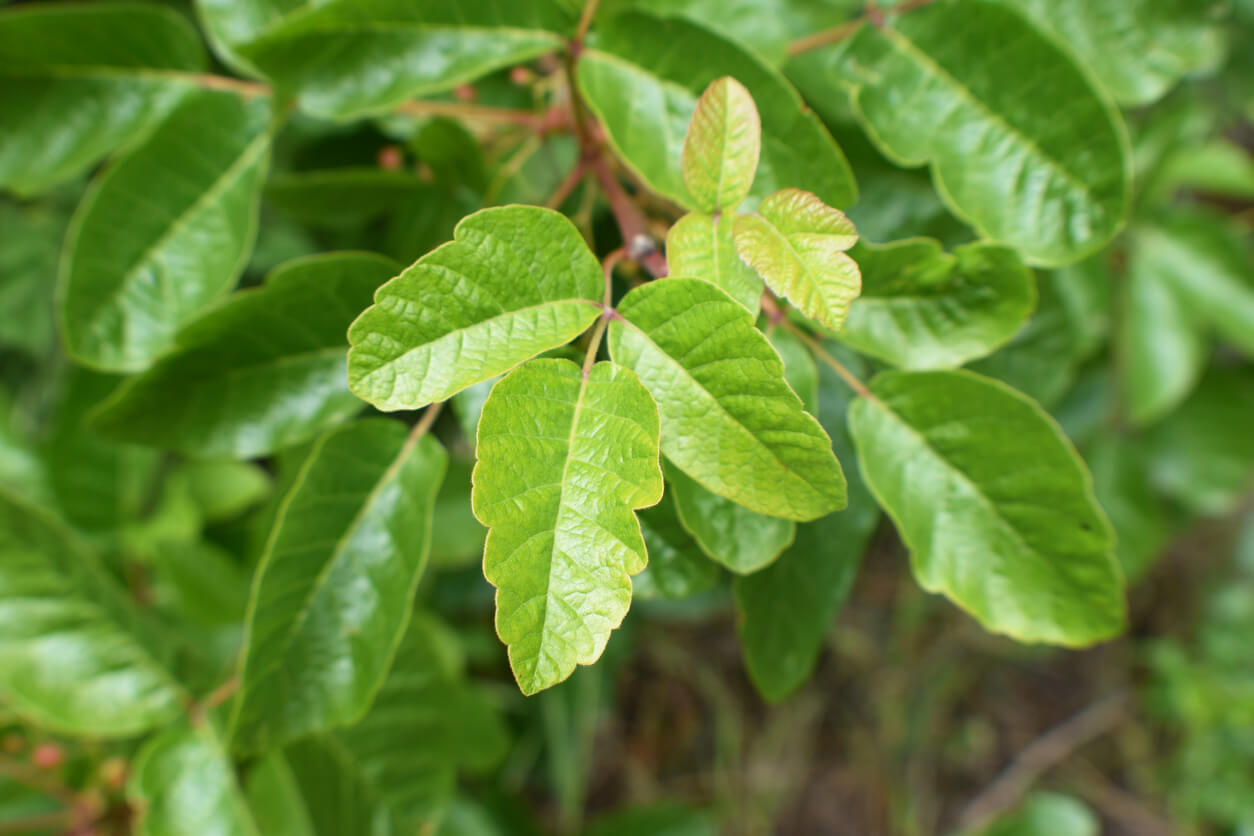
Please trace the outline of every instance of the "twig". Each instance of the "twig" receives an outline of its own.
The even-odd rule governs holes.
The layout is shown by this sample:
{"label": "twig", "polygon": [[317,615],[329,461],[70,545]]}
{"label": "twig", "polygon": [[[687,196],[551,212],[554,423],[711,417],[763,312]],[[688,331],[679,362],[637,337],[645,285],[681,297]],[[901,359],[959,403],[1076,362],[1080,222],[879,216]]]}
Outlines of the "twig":
{"label": "twig", "polygon": [[612,298],[612,273],[615,266],[626,257],[626,251],[622,246],[612,251],[603,259],[602,264],[605,280],[602,304],[603,312],[600,316],[589,340],[582,369],[583,378],[587,378],[596,362],[596,356],[609,321],[618,315],[611,306]]}
{"label": "twig", "polygon": [[232,77],[206,73],[189,73],[183,77],[200,87],[206,89],[234,93],[244,98],[253,98],[271,95],[271,89],[264,83],[246,81]]}
{"label": "twig", "polygon": [[1122,692],[1094,704],[1049,730],[1022,750],[992,783],[965,807],[958,820],[959,831],[975,830],[1013,807],[1041,776],[1063,761],[1077,749],[1114,728],[1124,716],[1128,696]]}
{"label": "twig", "polygon": [[443,116],[470,121],[481,121],[517,125],[539,132],[544,126],[544,117],[531,111],[487,106],[464,102],[428,100],[415,100],[403,102],[395,107],[394,111],[401,114],[415,116]]}
{"label": "twig", "polygon": [[403,459],[406,453],[415,446],[434,424],[444,405],[445,401],[439,401],[428,406],[417,423],[412,428],[407,438],[401,455],[397,459]]}
{"label": "twig", "polygon": [[557,210],[567,199],[573,191],[583,179],[587,172],[587,168],[584,162],[580,159],[555,190],[546,202],[546,207]]}
{"label": "twig", "polygon": [[598,154],[587,162],[605,193],[618,226],[628,257],[638,262],[655,278],[666,276],[668,272],[665,258],[648,232],[647,219],[626,193],[611,170],[605,157]]}
{"label": "twig", "polygon": [[825,46],[840,42],[855,34],[864,23],[881,24],[886,16],[904,14],[932,3],[935,0],[908,0],[885,10],[880,10],[873,4],[869,4],[866,12],[858,17],[836,26],[792,41],[787,48],[787,54],[791,57]]}
{"label": "twig", "polygon": [[819,341],[789,320],[779,309],[773,300],[764,295],[763,300],[763,311],[771,322],[778,325],[791,333],[806,344],[815,356],[835,371],[859,396],[872,400],[877,400],[864,383],[836,358],[827,351]]}
{"label": "twig", "polygon": [[582,45],[588,31],[597,11],[600,0],[586,0],[581,15],[574,37],[575,44]]}

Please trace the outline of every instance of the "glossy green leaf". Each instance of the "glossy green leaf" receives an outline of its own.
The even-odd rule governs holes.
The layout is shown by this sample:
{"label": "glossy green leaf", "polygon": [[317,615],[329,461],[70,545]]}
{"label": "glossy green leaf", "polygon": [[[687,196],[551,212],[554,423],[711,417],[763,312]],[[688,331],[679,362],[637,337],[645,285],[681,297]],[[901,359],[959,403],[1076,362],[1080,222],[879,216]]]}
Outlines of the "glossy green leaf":
{"label": "glossy green leaf", "polygon": [[861,279],[858,266],[845,252],[857,242],[857,232],[842,212],[823,204],[814,194],[798,189],[786,189],[763,199],[756,215],[736,217],[734,228],[736,251],[758,273],[773,292],[786,298],[805,315],[834,331],[841,328],[848,313],[850,304],[860,293]]}
{"label": "glossy green leaf", "polygon": [[992,0],[940,0],[876,26],[863,25],[850,41],[809,52],[796,59],[806,72],[827,76],[830,96],[838,83],[848,87],[856,114],[877,144],[897,163],[910,166],[931,164],[936,185],[945,201],[985,237],[1017,248],[1030,263],[1051,265],[1072,262],[1104,246],[1123,224],[1129,208],[1131,175],[1127,135],[1117,111],[1064,49],[1015,12]]}
{"label": "glossy green leaf", "polygon": [[390,812],[366,783],[350,754],[334,741],[317,737],[297,742],[281,751],[276,750],[252,765],[247,772],[246,793],[258,827],[267,836],[390,836],[393,832]]}
{"label": "glossy green leaf", "polygon": [[886,372],[871,381],[871,397],[861,398],[850,407],[850,426],[866,483],[895,523],[910,552],[913,574],[924,589],[944,594],[990,629],[1021,641],[1083,646],[1115,635],[1125,624],[1124,582],[1115,557],[1112,531],[1094,496],[1091,479],[1083,463],[1054,422],[1034,402],[1007,387],[968,372]]}
{"label": "glossy green leaf", "polygon": [[708,590],[718,582],[720,571],[718,565],[712,562],[681,523],[671,493],[656,505],[640,512],[638,516],[648,555],[648,563],[645,569],[633,579],[633,596],[640,599],[657,598],[668,600],[684,599]]}
{"label": "glossy green leaf", "polygon": [[733,218],[691,213],[679,219],[669,230],[666,240],[666,254],[670,276],[700,278],[717,286],[756,316],[760,307],[763,284],[761,278],[737,255],[733,235]]}
{"label": "glossy green leaf", "polygon": [[364,224],[382,215],[399,212],[408,203],[416,199],[434,200],[444,198],[444,192],[437,187],[423,182],[413,173],[376,168],[343,167],[326,170],[291,172],[269,178],[265,188],[265,199],[285,214],[309,226],[333,229]]}
{"label": "glossy green leaf", "polygon": [[137,757],[128,787],[128,795],[140,812],[135,832],[140,836],[204,836],[209,833],[224,836],[260,836],[261,832],[255,822],[236,779],[234,768],[225,749],[210,725],[206,724],[194,729],[180,723],[168,729],[147,742]]}
{"label": "glossy green leaf", "polygon": [[729,76],[712,81],[698,99],[686,134],[681,154],[681,173],[688,192],[701,210],[708,213],[733,210],[748,196],[757,170],[761,149],[761,123],[753,98],[739,82]]}
{"label": "glossy green leaf", "polygon": [[1072,797],[1052,792],[1035,792],[1017,810],[1001,817],[990,826],[979,831],[977,836],[1100,836],[1101,824],[1096,815],[1081,801]]}
{"label": "glossy green leaf", "polygon": [[176,348],[144,373],[128,380],[94,415],[94,428],[112,437],[204,457],[254,458],[306,440],[360,411],[362,404],[346,385],[347,328],[371,299],[375,290],[397,272],[396,263],[375,255],[346,253],[317,256],[291,262],[276,270],[262,287],[239,292],[179,333]]}
{"label": "glossy green leaf", "polygon": [[5,492],[0,492],[0,697],[14,713],[33,724],[66,734],[105,738],[133,736],[164,723],[179,713],[184,696],[153,646],[152,626],[142,622],[92,553],[50,515]]}
{"label": "glossy green leaf", "polygon": [[786,381],[801,400],[806,411],[818,418],[818,384],[819,376],[817,364],[809,347],[793,333],[781,327],[767,329],[768,340],[779,354],[784,364]]}
{"label": "glossy green leaf", "polygon": [[188,463],[183,472],[192,498],[207,521],[218,522],[233,518],[265,500],[270,494],[272,485],[270,476],[266,469],[255,463],[220,460],[203,460]]}
{"label": "glossy green leaf", "polygon": [[155,125],[190,88],[191,75],[204,69],[205,55],[196,32],[178,13],[158,6],[134,3],[65,3],[57,4],[28,4],[0,13],[0,125],[0,186],[28,196],[75,176]]}
{"label": "glossy green leaf", "polygon": [[67,351],[81,364],[113,371],[141,371],[173,343],[176,331],[235,283],[247,260],[255,236],[260,188],[268,160],[270,111],[266,100],[246,100],[229,93],[201,92],[185,98],[170,116],[140,145],[98,179],[76,213],[66,245],[58,287],[58,319]]}
{"label": "glossy green leaf", "polygon": [[1173,414],[1153,428],[1146,440],[1152,480],[1157,488],[1195,513],[1218,516],[1234,512],[1248,495],[1254,480],[1254,434],[1250,430],[1250,416],[1254,414],[1254,374],[1247,368],[1211,370],[1187,401]]}
{"label": "glossy green leaf", "polygon": [[709,558],[738,574],[750,574],[768,566],[793,542],[797,525],[792,521],[760,514],[708,491],[677,468],[667,464],[664,470],[680,521]]}
{"label": "glossy green leaf", "polygon": [[1216,211],[1193,210],[1176,212],[1162,217],[1150,228],[1138,229],[1133,244],[1139,251],[1134,257],[1144,260],[1171,289],[1184,306],[1205,319],[1225,339],[1254,359],[1254,266],[1254,250],[1249,233]]}
{"label": "glossy green leaf", "polygon": [[334,736],[360,770],[365,781],[401,822],[430,820],[434,805],[443,801],[444,788],[451,790],[456,771],[480,772],[498,764],[508,752],[509,736],[502,718],[482,691],[467,680],[460,651],[448,628],[426,613],[416,611],[388,675],[370,711],[360,722]]}
{"label": "glossy green leaf", "polygon": [[[831,437],[838,457],[845,461],[850,504],[844,510],[798,526],[795,542],[769,567],[751,575],[736,578],[733,586],[738,613],[737,628],[747,671],[758,692],[769,701],[781,701],[802,685],[812,675],[833,621],[848,596],[867,545],[879,519],[879,510],[862,480],[845,418],[853,392],[829,367],[823,366],[820,373],[821,421]],[[832,343],[828,348],[857,375],[865,372],[864,363],[849,351]]]}
{"label": "glossy green leaf", "polygon": [[257,69],[281,87],[296,93],[303,108],[322,116],[347,119],[384,111],[408,99],[440,92],[488,73],[559,49],[574,24],[572,17],[554,0],[461,0],[455,3],[414,3],[401,0],[318,2],[311,0],[200,0],[201,13],[220,50],[243,69]]}
{"label": "glossy green leaf", "polygon": [[[1133,423],[1144,424],[1157,420],[1180,404],[1196,384],[1206,363],[1209,348],[1203,324],[1198,314],[1184,299],[1179,289],[1181,284],[1191,281],[1192,271],[1187,268],[1183,281],[1173,281],[1167,273],[1173,269],[1173,262],[1153,257],[1151,247],[1132,246],[1129,256],[1121,329],[1119,335],[1121,358],[1124,364],[1121,380],[1128,417]],[[1132,240],[1139,245],[1141,235]]]}
{"label": "glossy green leaf", "polygon": [[434,567],[461,566],[479,562],[482,557],[486,531],[474,516],[471,501],[473,459],[455,457],[450,460],[449,468],[436,499],[434,517],[440,523],[433,528],[431,547],[431,560]]}
{"label": "glossy green leaf", "polygon": [[817,117],[805,109],[798,94],[783,77],[741,48],[697,24],[681,19],[663,19],[640,13],[631,13],[598,22],[595,48],[583,51],[578,64],[578,84],[589,105],[603,125],[615,150],[651,189],[688,208],[697,209],[684,183],[681,167],[682,145],[698,96],[713,80],[729,75],[745,86],[758,106],[764,137],[758,171],[750,194],[759,198],[785,187],[806,187],[830,205],[847,206],[856,201],[856,186],[846,160]]}
{"label": "glossy green leaf", "polygon": [[658,460],[659,415],[648,392],[632,372],[611,363],[598,363],[585,378],[575,363],[563,360],[533,360],[499,381],[485,405],[479,425],[473,499],[475,514],[489,529],[484,558],[484,574],[497,589],[497,632],[509,648],[510,663],[522,692],[529,695],[563,681],[580,665],[594,663],[626,613],[631,599],[631,576],[640,572],[648,561],[635,510],[658,503],[664,487]]}
{"label": "glossy green leaf", "polygon": [[434,499],[446,466],[446,453],[429,434],[414,443],[401,423],[382,419],[365,419],[329,433],[316,444],[283,501],[259,565],[249,610],[240,692],[233,720],[234,743],[243,750],[258,750],[312,733],[352,723],[366,710],[382,682],[407,623],[412,597],[427,558]]}
{"label": "glossy green leaf", "polygon": [[1225,33],[1215,14],[1220,5],[1209,0],[999,0],[1022,13],[1043,30],[1050,33],[1086,65],[1120,104],[1127,106],[1147,105],[1160,97],[1182,78],[1216,68],[1225,55]]}
{"label": "glossy green leaf", "polygon": [[816,420],[803,411],[801,401],[785,382],[782,362],[743,307],[708,282],[690,279],[667,279],[638,287],[622,299],[607,334],[613,360],[634,370],[657,402],[663,428],[662,449],[670,461],[705,488],[759,513],[799,520],[814,519],[845,506],[845,482],[826,435]]}
{"label": "glossy green leaf", "polygon": [[932,369],[958,366],[988,354],[1009,341],[1026,323],[1037,301],[1033,276],[1012,249],[995,245],[970,244],[948,254],[932,239],[913,239],[882,246],[859,246],[853,253],[862,271],[862,294],[854,303],[839,339],[860,351],[905,369]]}
{"label": "glossy green leaf", "polygon": [[20,203],[1,200],[0,205],[0,239],[5,243],[0,249],[0,346],[19,348],[34,356],[47,356],[54,343],[53,294],[59,248],[69,221],[71,205],[62,200],[48,200]]}
{"label": "glossy green leaf", "polygon": [[353,392],[382,410],[411,409],[444,399],[466,387],[499,374],[544,351],[566,343],[588,327],[599,313],[604,280],[601,268],[573,224],[559,213],[538,207],[512,206],[484,210],[464,218],[457,226],[454,241],[436,249],[379,289],[372,305],[349,328],[348,382]]}

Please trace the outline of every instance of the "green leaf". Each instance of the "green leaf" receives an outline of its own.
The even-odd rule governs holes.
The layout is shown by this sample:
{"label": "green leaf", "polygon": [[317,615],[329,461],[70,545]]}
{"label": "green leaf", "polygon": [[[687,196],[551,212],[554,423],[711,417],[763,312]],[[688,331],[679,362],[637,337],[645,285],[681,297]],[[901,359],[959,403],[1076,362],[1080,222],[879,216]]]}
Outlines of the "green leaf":
{"label": "green leaf", "polygon": [[690,213],[680,218],[669,230],[666,240],[666,254],[670,276],[703,279],[717,286],[746,308],[756,317],[759,311],[763,286],[762,280],[737,254],[733,237],[733,218]]}
{"label": "green leaf", "polygon": [[246,793],[259,829],[268,836],[399,836],[389,809],[385,807],[372,787],[368,785],[351,755],[336,740],[316,737],[296,742],[280,752],[276,750],[252,766],[247,773]]}
{"label": "green leaf", "polygon": [[594,663],[626,613],[631,599],[631,576],[642,571],[648,558],[634,509],[657,504],[664,488],[658,460],[659,418],[651,397],[632,372],[610,363],[597,363],[586,377],[575,363],[563,360],[533,360],[497,383],[480,416],[473,498],[475,515],[489,530],[484,557],[484,574],[497,589],[497,632],[509,648],[510,663],[522,692],[529,695],[567,679],[577,665]]}
{"label": "green leaf", "polygon": [[149,646],[152,626],[141,623],[93,555],[52,517],[5,492],[0,492],[0,695],[8,708],[30,723],[65,734],[104,738],[136,735],[177,717],[184,695]]}
{"label": "green leaf", "polygon": [[1092,472],[1096,495],[1114,528],[1117,544],[1116,553],[1125,576],[1131,584],[1142,577],[1170,540],[1168,518],[1151,482],[1149,463],[1143,444],[1105,432],[1090,443],[1086,460]]}
{"label": "green leaf", "polygon": [[795,89],[780,75],[751,54],[697,24],[681,19],[662,19],[638,12],[598,22],[596,46],[581,53],[576,80],[586,101],[605,128],[614,150],[652,190],[690,209],[696,209],[684,182],[681,163],[683,141],[699,94],[714,80],[727,75],[736,78],[757,102],[765,138],[751,195],[760,198],[784,187],[806,187],[830,205],[847,206],[856,201],[856,184],[842,153],[816,116],[805,108]]}
{"label": "green leaf", "polygon": [[424,183],[414,174],[377,168],[344,167],[325,170],[290,172],[270,178],[265,187],[265,199],[287,215],[302,223],[319,228],[337,229],[364,224],[382,215],[397,213],[415,199],[435,200],[445,194],[438,187]]}
{"label": "green leaf", "polygon": [[909,550],[916,580],[928,591],[943,593],[990,630],[1023,641],[1082,646],[1116,635],[1125,625],[1123,580],[1113,553],[1113,534],[1093,494],[1091,479],[1081,460],[1051,418],[1029,399],[1007,387],[968,372],[886,372],[871,381],[871,397],[858,399],[850,408],[850,428],[867,485],[894,521]]}
{"label": "green leaf", "polygon": [[1182,282],[1174,282],[1168,274],[1173,268],[1172,261],[1152,257],[1154,245],[1142,246],[1142,236],[1136,235],[1130,250],[1123,313],[1119,335],[1120,355],[1124,364],[1121,380],[1128,417],[1135,424],[1145,424],[1155,421],[1178,406],[1195,386],[1206,364],[1209,346],[1200,317],[1180,294],[1180,283],[1191,281],[1193,273],[1187,268]]}
{"label": "green leaf", "polygon": [[768,566],[793,542],[797,525],[792,521],[759,514],[707,490],[676,468],[668,464],[663,468],[680,521],[705,553],[713,560],[738,574],[750,574]]}
{"label": "green leaf", "polygon": [[172,114],[140,145],[96,181],[76,213],[67,241],[58,288],[58,321],[69,354],[81,364],[113,371],[140,371],[171,345],[176,331],[235,283],[247,260],[255,236],[260,188],[268,162],[270,110],[266,100],[246,100],[229,93],[201,92],[185,98]]}
{"label": "green leaf", "polygon": [[860,293],[861,281],[858,265],[844,252],[857,242],[857,232],[844,214],[823,204],[815,194],[798,189],[786,189],[763,199],[756,216],[737,216],[734,226],[735,246],[741,258],[757,272],[773,292],[785,297],[805,315],[833,331],[839,330],[845,321],[851,301]]}
{"label": "green leaf", "polygon": [[818,388],[819,372],[814,358],[809,348],[793,333],[781,327],[767,328],[768,340],[780,355],[785,367],[785,378],[789,385],[801,400],[806,411],[818,417]]}
{"label": "green leaf", "polygon": [[1070,796],[1049,792],[1036,792],[1016,811],[1000,818],[993,825],[979,831],[979,836],[1100,836],[1100,822],[1095,814],[1081,801]]}
{"label": "green leaf", "polygon": [[796,59],[801,71],[827,75],[830,89],[842,83],[848,86],[855,112],[873,140],[899,165],[917,166],[930,162],[938,191],[957,214],[971,223],[983,237],[1017,248],[1031,264],[1055,265],[1073,262],[1103,247],[1123,224],[1130,202],[1131,168],[1126,131],[1118,113],[1064,49],[1015,12],[992,0],[940,0],[877,25],[863,25],[849,42],[808,52]]}
{"label": "green leaf", "polygon": [[63,207],[61,199],[22,203],[0,201],[0,239],[5,242],[0,252],[0,346],[19,348],[36,357],[48,356],[54,342],[53,290],[59,248],[67,227],[72,204]]}
{"label": "green leaf", "polygon": [[399,421],[366,419],[328,433],[316,444],[283,501],[258,569],[249,611],[240,690],[233,719],[234,743],[242,750],[257,751],[310,733],[353,723],[366,710],[382,682],[407,622],[413,594],[427,558],[434,499],[446,467],[446,453],[429,434],[414,442]]}
{"label": "green leaf", "polygon": [[1133,243],[1140,251],[1134,257],[1144,260],[1171,289],[1183,305],[1208,321],[1222,337],[1254,359],[1254,270],[1250,267],[1254,256],[1248,233],[1219,212],[1194,209],[1189,211],[1179,211],[1162,217],[1150,228],[1137,230]]}
{"label": "green leaf", "polygon": [[191,87],[191,75],[204,69],[205,55],[196,31],[174,10],[135,3],[66,3],[26,5],[0,13],[0,123],[7,127],[0,135],[0,186],[28,196],[80,174],[108,154],[136,138],[157,123]]}
{"label": "green leaf", "polygon": [[270,494],[272,485],[269,473],[262,466],[252,463],[220,460],[190,462],[183,470],[191,496],[207,521],[218,522],[231,519],[265,500]]}
{"label": "green leaf", "polygon": [[1248,368],[1220,369],[1211,370],[1180,409],[1152,429],[1146,439],[1152,479],[1157,488],[1195,513],[1212,516],[1232,514],[1249,493],[1254,477],[1254,433],[1250,432],[1249,417],[1254,414],[1254,374]]}
{"label": "green leaf", "polygon": [[467,679],[458,646],[449,629],[430,615],[420,611],[415,613],[387,678],[368,714],[358,723],[336,735],[369,786],[403,820],[428,820],[444,786],[451,790],[456,771],[482,772],[497,765],[509,751],[509,736],[502,718],[481,690]]}
{"label": "green leaf", "polygon": [[259,836],[259,831],[236,780],[233,765],[211,726],[206,723],[194,729],[181,724],[169,728],[147,742],[136,758],[127,794],[140,811],[136,833],[140,836],[203,836],[210,833],[225,836]]}
{"label": "green leaf", "polygon": [[710,83],[697,101],[685,138],[681,155],[681,174],[689,192],[702,212],[733,211],[749,194],[758,165],[761,149],[761,123],[753,98],[735,78],[725,76]]}
{"label": "green leaf", "polygon": [[662,449],[669,460],[706,489],[757,512],[797,520],[814,519],[845,506],[845,480],[824,431],[785,382],[783,364],[764,336],[755,328],[751,315],[712,284],[694,279],[664,279],[637,288],[622,299],[608,329],[609,350],[615,361],[634,370],[657,402],[663,428]]}
{"label": "green leaf", "polygon": [[345,377],[347,349],[346,330],[380,285],[396,273],[396,263],[376,255],[344,253],[310,257],[287,263],[272,274],[263,287],[239,292],[185,328],[178,336],[176,348],[147,371],[126,381],[93,415],[93,427],[112,437],[201,457],[254,458],[309,439],[361,410],[361,401],[349,391]]}
{"label": "green leaf", "polygon": [[675,803],[664,802],[644,806],[628,807],[598,818],[590,823],[586,831],[587,836],[714,836],[720,832],[718,822],[712,814]]}
{"label": "green leaf", "polygon": [[222,52],[243,69],[257,69],[282,88],[296,93],[303,108],[318,115],[345,120],[385,111],[408,99],[440,92],[485,74],[560,49],[573,23],[571,16],[552,0],[461,0],[455,3],[413,3],[406,0],[377,0],[368,3],[277,0],[199,0],[206,24]]}
{"label": "green leaf", "polygon": [[1008,342],[1027,321],[1037,301],[1033,273],[1024,266],[1015,251],[1005,247],[978,243],[960,247],[949,255],[932,239],[911,239],[882,246],[862,245],[852,252],[862,271],[862,295],[855,301],[839,338],[859,351],[908,370],[955,367],[988,354]]}
{"label": "green leaf", "polygon": [[434,517],[439,523],[433,530],[431,546],[431,560],[434,567],[457,567],[479,562],[482,557],[486,531],[474,516],[471,502],[472,484],[471,477],[473,462],[463,457],[455,457],[450,460],[449,468],[436,499]]}
{"label": "green leaf", "polygon": [[633,579],[633,595],[639,599],[658,598],[669,600],[684,599],[710,589],[719,581],[720,569],[702,551],[692,536],[681,524],[673,501],[673,493],[670,498],[665,497],[656,505],[640,512],[638,516],[648,555],[648,566]]}
{"label": "green leaf", "polygon": [[588,327],[598,315],[604,280],[601,268],[573,224],[560,213],[538,207],[509,206],[473,213],[458,224],[453,241],[431,252],[377,291],[375,305],[365,311],[349,329],[348,385],[353,392],[382,410],[412,409],[447,398],[470,385],[502,373],[537,354],[566,343]]}
{"label": "green leaf", "polygon": [[[833,621],[848,596],[867,545],[879,519],[879,510],[862,480],[844,417],[853,394],[829,367],[823,366],[820,372],[820,395],[822,423],[831,436],[837,456],[847,463],[849,503],[845,510],[798,526],[795,542],[769,567],[751,575],[735,578],[733,586],[738,613],[737,629],[748,673],[759,693],[768,701],[779,702],[800,687],[812,674]],[[828,348],[857,375],[865,372],[865,364],[848,350],[831,343]]]}
{"label": "green leaf", "polygon": [[1124,106],[1147,105],[1161,97],[1182,77],[1196,75],[1218,67],[1224,58],[1226,41],[1223,28],[1214,15],[1220,4],[1200,0],[1000,0],[1003,4],[1020,11],[1036,25],[1053,36],[1090,68],[1104,87]]}

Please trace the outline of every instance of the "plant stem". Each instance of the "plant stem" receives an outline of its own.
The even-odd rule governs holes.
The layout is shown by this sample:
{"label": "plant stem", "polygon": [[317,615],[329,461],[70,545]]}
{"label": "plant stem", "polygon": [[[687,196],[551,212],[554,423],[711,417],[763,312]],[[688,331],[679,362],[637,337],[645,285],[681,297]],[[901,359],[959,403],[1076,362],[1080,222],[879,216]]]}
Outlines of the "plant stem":
{"label": "plant stem", "polygon": [[776,320],[779,325],[806,343],[815,356],[831,368],[861,397],[871,400],[877,400],[864,383],[836,358],[827,351],[818,340],[785,317]]}
{"label": "plant stem", "polygon": [[415,116],[443,116],[470,121],[483,121],[518,125],[538,132],[542,126],[542,117],[531,111],[487,106],[464,102],[427,100],[419,100],[415,99],[404,102],[394,108],[394,112]]}
{"label": "plant stem", "polygon": [[886,10],[880,10],[872,4],[864,14],[839,25],[792,41],[787,48],[787,54],[791,57],[825,46],[840,42],[853,35],[863,24],[868,22],[879,25],[886,16],[904,14],[932,3],[935,0],[907,0]]}
{"label": "plant stem", "polygon": [[604,290],[602,302],[603,311],[596,324],[589,340],[582,369],[583,377],[587,378],[596,362],[596,356],[609,321],[617,315],[611,306],[612,298],[612,273],[615,266],[626,257],[626,251],[623,247],[619,247],[609,253],[602,261],[602,267],[605,278]]}
{"label": "plant stem", "polygon": [[611,170],[605,157],[599,153],[589,161],[589,165],[605,193],[620,231],[627,256],[638,262],[655,278],[666,276],[668,272],[665,257],[658,249],[648,232],[647,219],[626,193]]}
{"label": "plant stem", "polygon": [[599,7],[600,0],[586,0],[582,10],[581,16],[574,37],[574,42],[581,46]]}
{"label": "plant stem", "polygon": [[412,428],[407,438],[400,458],[403,458],[405,454],[416,445],[431,428],[440,414],[445,402],[439,401],[428,406],[417,423]]}
{"label": "plant stem", "polygon": [[579,160],[546,202],[545,207],[555,210],[559,208],[583,179],[587,172],[587,168],[584,162]]}
{"label": "plant stem", "polygon": [[189,73],[182,76],[203,89],[235,93],[244,98],[252,98],[272,95],[269,85],[258,82],[251,82],[231,77],[207,73],[193,74]]}

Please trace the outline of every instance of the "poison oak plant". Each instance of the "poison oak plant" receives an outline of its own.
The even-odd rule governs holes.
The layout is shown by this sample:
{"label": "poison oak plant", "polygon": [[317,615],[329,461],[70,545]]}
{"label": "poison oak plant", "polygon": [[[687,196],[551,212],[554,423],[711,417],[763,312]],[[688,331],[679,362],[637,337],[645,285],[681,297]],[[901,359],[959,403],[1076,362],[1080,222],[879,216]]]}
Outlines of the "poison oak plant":
{"label": "poison oak plant", "polygon": [[[948,599],[986,630],[1025,643],[1084,648],[1125,631],[1125,583],[1140,576],[1189,514],[1231,514],[1250,487],[1254,295],[1246,214],[1224,211],[1254,197],[1254,165],[1222,132],[1238,118],[1254,72],[1235,61],[1202,97],[1191,79],[1221,73],[1227,31],[1248,39],[1248,8],[1172,1],[913,0],[894,7],[682,0],[442,0],[438,2],[198,0],[193,17],[177,4],[19,3],[0,12],[0,279],[6,417],[0,438],[0,703],[26,740],[54,734],[91,769],[29,775],[38,826],[101,828],[132,816],[143,833],[411,833],[448,823],[458,777],[494,769],[507,754],[510,695],[475,683],[491,656],[439,592],[441,578],[480,558],[518,691],[533,696],[599,660],[636,601],[706,600],[730,589],[748,676],[767,700],[784,699],[808,680],[882,511],[897,532],[919,586]],[[131,760],[125,789],[98,768],[103,753]]]}

